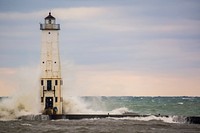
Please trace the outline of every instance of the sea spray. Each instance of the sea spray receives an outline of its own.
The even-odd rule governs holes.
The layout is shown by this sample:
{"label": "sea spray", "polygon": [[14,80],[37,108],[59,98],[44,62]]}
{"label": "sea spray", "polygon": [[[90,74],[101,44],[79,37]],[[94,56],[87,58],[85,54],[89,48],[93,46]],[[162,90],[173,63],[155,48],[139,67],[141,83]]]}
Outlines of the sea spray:
{"label": "sea spray", "polygon": [[9,82],[14,82],[16,88],[12,88],[16,91],[8,98],[5,98],[0,101],[0,119],[14,119],[20,116],[30,114],[37,114],[40,112],[39,93],[39,86],[38,82],[39,76],[39,71],[38,67],[26,67],[22,68],[18,68],[13,76],[17,79]]}
{"label": "sea spray", "polygon": [[112,109],[113,110],[108,110],[105,106],[102,108],[98,108],[98,110],[97,111],[97,106],[102,107],[103,101],[100,100],[99,97],[94,98],[93,96],[91,99],[92,103],[90,102],[89,102],[82,97],[66,97],[68,98],[64,98],[63,107],[65,115],[66,114],[84,114],[82,113],[89,114],[108,114],[106,113],[115,114],[121,114],[129,112],[133,112],[132,111],[125,107],[121,107]]}
{"label": "sea spray", "polygon": [[101,96],[95,96],[97,97],[92,96],[94,97],[81,97],[81,98],[86,105],[87,103],[88,108],[89,108],[95,111],[96,112],[108,111],[108,109],[104,100]]}
{"label": "sea spray", "polygon": [[104,113],[117,114],[121,114],[129,112],[133,113],[133,111],[123,105],[118,106],[114,105],[116,104],[116,101],[112,101],[112,98],[111,97],[99,96],[90,96],[92,97],[84,96],[86,97],[81,97],[82,100],[84,104],[86,104],[88,109],[95,111],[92,113],[102,113],[106,114]]}
{"label": "sea spray", "polygon": [[132,114],[132,111],[125,107],[120,107],[122,108],[117,108],[111,111],[110,113],[115,114],[122,114],[131,112]]}
{"label": "sea spray", "polygon": [[[0,102],[0,119],[15,119],[21,117],[19,116],[33,115],[37,115],[41,113],[40,94],[39,96],[40,91],[39,80],[40,70],[39,66],[35,67],[27,67],[15,68],[12,75],[11,76],[6,78],[7,82],[14,85],[13,89],[12,87],[11,89],[15,90],[15,91],[12,95],[7,98],[3,98]],[[96,112],[88,107],[90,106],[79,97],[69,97],[68,95],[64,95],[63,98],[64,98],[63,107],[64,113],[93,113]],[[65,90],[66,94],[68,89],[67,89],[63,87],[64,91]],[[10,89],[11,88],[4,88],[6,89]]]}
{"label": "sea spray", "polygon": [[93,113],[95,112],[91,109],[89,109],[86,103],[82,101],[80,97],[65,97],[64,100],[63,105],[63,109],[64,113]]}
{"label": "sea spray", "polygon": [[0,103],[0,119],[14,119],[20,116],[24,115],[33,114],[37,114],[39,112],[38,109],[38,105],[37,105],[26,97],[19,96],[21,97],[17,97],[5,99]]}
{"label": "sea spray", "polygon": [[143,121],[162,121],[166,123],[186,123],[186,117],[180,116],[159,116],[149,115],[151,116],[146,116],[140,117],[142,116],[138,117],[131,117],[115,118],[111,118],[109,119],[122,120],[128,120]]}

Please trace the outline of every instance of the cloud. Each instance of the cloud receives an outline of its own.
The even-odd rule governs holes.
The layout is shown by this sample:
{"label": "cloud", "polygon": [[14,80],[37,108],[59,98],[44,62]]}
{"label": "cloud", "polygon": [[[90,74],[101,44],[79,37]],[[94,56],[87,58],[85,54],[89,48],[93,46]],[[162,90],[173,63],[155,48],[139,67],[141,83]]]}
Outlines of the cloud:
{"label": "cloud", "polygon": [[[52,15],[61,20],[85,20],[95,18],[100,16],[98,15],[102,15],[107,12],[107,10],[106,8],[94,7],[76,7],[72,8],[54,8],[52,11],[51,9]],[[47,16],[49,11],[47,10],[40,10],[42,11],[26,12],[1,12],[0,15],[0,20],[22,20],[20,21],[27,20],[32,20],[38,18],[43,18]]]}
{"label": "cloud", "polygon": [[27,20],[31,20],[35,19],[39,17],[42,17],[42,15],[44,12],[45,11],[41,11],[37,12],[1,12],[0,14],[0,18],[1,22],[3,19],[3,21],[8,20],[16,20],[14,21],[21,20],[19,21]]}
{"label": "cloud", "polygon": [[[199,87],[200,85],[199,81],[200,77],[198,76],[185,76],[169,73],[150,73],[138,71],[116,70],[112,70],[113,67],[104,65],[105,66],[95,65],[97,66],[78,65],[70,61],[64,62],[63,60],[62,67],[62,74],[64,82],[63,91],[64,97],[75,96],[83,96],[87,95],[92,96],[129,96],[180,96],[184,95],[191,96],[198,96],[200,93]],[[0,68],[0,86],[1,96],[11,96],[17,93],[25,93],[31,89],[35,89],[36,93],[39,88],[39,67],[27,66],[17,68]],[[198,71],[200,72],[200,68]]]}
{"label": "cloud", "polygon": [[[180,5],[180,1],[172,2],[130,2],[130,4],[116,4],[109,3],[109,6],[104,4],[87,6],[82,5],[66,8],[62,5],[52,9],[52,15],[56,17],[57,23],[61,24],[60,38],[61,60],[73,60],[75,67],[79,67],[77,71],[73,69],[73,64],[68,72],[63,75],[71,75],[65,80],[68,88],[75,88],[74,92],[69,89],[69,94],[80,94],[79,90],[85,90],[83,94],[94,95],[108,93],[108,95],[122,94],[127,95],[130,89],[131,94],[152,94],[154,86],[165,86],[162,95],[165,91],[168,95],[177,94],[184,88],[197,88],[198,84],[196,78],[199,79],[200,54],[199,39],[200,24],[198,10],[198,3],[184,1]],[[49,10],[46,7],[39,10],[35,9],[30,12],[20,12],[13,9],[12,12],[0,12],[0,24],[1,22],[0,40],[1,66],[17,67],[12,69],[17,71],[19,66],[26,66],[27,63],[38,64],[39,57],[40,35],[39,26],[38,22],[43,22],[44,17],[48,15]],[[4,77],[0,79],[2,88],[9,82],[8,73],[3,73]],[[17,72],[11,78],[14,83]],[[178,91],[173,93],[171,88],[175,89],[175,85]],[[87,73],[84,67],[90,66]],[[171,75],[166,78],[159,75]],[[146,85],[142,82],[147,81]],[[14,88],[13,86],[7,87]],[[189,79],[186,78],[188,75]]]}
{"label": "cloud", "polygon": [[154,17],[150,18],[139,18],[134,16],[130,17],[119,17],[117,13],[116,15],[117,16],[111,19],[103,19],[95,23],[99,26],[95,26],[99,28],[99,29],[103,29],[107,31],[120,32],[123,34],[123,33],[127,32],[128,34],[132,34],[137,36],[139,35],[141,36],[142,34],[146,36],[156,35],[158,37],[162,34],[166,36],[181,35],[183,35],[183,33],[186,35],[193,34],[191,35],[199,34],[200,21],[192,20],[177,20],[175,21],[171,20],[171,22],[167,22],[163,23],[162,21],[156,22],[156,20],[154,20]]}
{"label": "cloud", "polygon": [[78,95],[83,96],[81,95],[98,96],[135,96],[185,96],[183,95],[192,96],[197,96],[200,92],[198,85],[200,85],[199,81],[199,77],[197,78],[186,77],[171,75],[154,74],[140,73],[128,71],[105,71],[96,69],[93,67],[87,68],[89,67],[80,66],[75,69],[76,70],[74,82],[67,82],[70,87],[65,86],[65,91],[67,95],[77,96]]}
{"label": "cloud", "polygon": [[108,9],[107,8],[97,7],[75,7],[73,8],[57,8],[53,10],[52,9],[52,13],[56,15],[60,20],[71,21],[76,20],[83,21],[89,19],[94,19],[107,13],[108,13]]}
{"label": "cloud", "polygon": [[[67,27],[71,26],[76,27],[82,28],[90,30],[91,28],[94,32],[97,30],[111,32],[122,32],[126,32],[130,34],[140,35],[141,33],[146,35],[150,33],[151,34],[156,34],[158,35],[162,33],[169,35],[183,34],[181,33],[188,34],[199,34],[199,29],[200,25],[200,21],[198,20],[185,19],[183,15],[182,19],[175,20],[168,18],[168,20],[163,22],[163,19],[157,20],[157,17],[152,15],[149,17],[139,11],[135,9],[130,9],[130,7],[120,7],[75,7],[71,8],[56,8],[52,10],[52,14],[56,16],[57,19],[64,22],[61,26]],[[33,20],[46,17],[48,12],[47,10],[40,10],[42,11],[31,12],[25,13],[27,12],[6,12],[0,13],[0,20],[4,21],[7,20],[16,20],[14,21],[21,20],[19,21],[28,20]],[[136,10],[135,14],[129,14],[135,10]]]}

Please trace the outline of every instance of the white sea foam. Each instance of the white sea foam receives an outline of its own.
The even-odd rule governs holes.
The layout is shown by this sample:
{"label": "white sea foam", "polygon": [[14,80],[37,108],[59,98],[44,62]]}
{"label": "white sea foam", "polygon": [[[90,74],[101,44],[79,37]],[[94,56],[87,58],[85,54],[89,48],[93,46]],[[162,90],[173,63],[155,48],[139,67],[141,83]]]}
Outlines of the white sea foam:
{"label": "white sea foam", "polygon": [[185,103],[181,102],[178,102],[179,105],[183,105]]}
{"label": "white sea foam", "polygon": [[[86,102],[86,101],[79,97],[66,97],[68,98],[64,98],[63,106],[64,112],[64,113],[73,114],[85,114],[83,113],[90,114],[108,114],[106,113],[115,114],[122,114],[128,112],[132,112],[132,111],[125,107],[122,107],[114,109],[110,111],[108,111],[105,107],[97,110],[95,110],[92,108],[91,107],[90,102]],[[98,102],[94,102],[97,104],[94,106],[103,106],[98,104],[102,103],[98,100]]]}
{"label": "white sea foam", "polygon": [[[67,97],[69,98],[65,98],[63,104],[64,113],[73,114],[77,113],[80,114],[86,113],[89,114],[108,114],[106,113],[115,114],[122,114],[126,112],[133,112],[128,109],[129,108],[123,107],[114,109],[110,111],[109,111],[104,108],[103,108],[100,110],[95,110],[90,108],[90,103],[88,103],[79,97]],[[96,106],[98,106],[97,104]]]}
{"label": "white sea foam", "polygon": [[20,125],[24,126],[32,126],[32,124],[26,123],[24,123]]}
{"label": "white sea foam", "polygon": [[185,117],[175,116],[167,116],[169,117],[161,116],[156,116],[153,115],[144,117],[143,116],[139,117],[130,117],[116,118],[111,118],[109,119],[122,120],[131,120],[146,121],[151,121],[153,120],[162,121],[166,123],[184,123],[186,122]]}
{"label": "white sea foam", "polygon": [[[34,67],[36,68],[30,67],[22,67],[24,68],[20,68],[16,69],[13,75],[10,75],[14,78],[12,78],[8,81],[11,82],[15,85],[13,89],[13,90],[17,90],[8,98],[5,98],[0,101],[0,119],[5,120],[15,119],[21,116],[33,115],[37,115],[40,114],[41,105],[40,104],[40,99],[39,92],[40,94],[39,79],[39,71],[40,73],[39,67]],[[78,97],[67,97],[67,95],[63,94],[64,98],[63,109],[64,107],[64,113],[98,113],[98,111],[95,111],[91,109],[89,109],[88,105],[82,99]],[[16,79],[12,81],[10,81],[12,79]]]}
{"label": "white sea foam", "polygon": [[194,98],[192,97],[182,97],[183,100],[187,99],[185,100],[192,99]]}
{"label": "white sea foam", "polygon": [[131,111],[127,108],[125,107],[121,107],[123,108],[118,108],[111,111],[110,113],[115,114],[122,114],[128,112],[133,112]]}
{"label": "white sea foam", "polygon": [[[38,82],[40,82],[36,79],[39,79],[39,73],[38,68],[19,68],[18,70],[17,68],[15,75],[12,76],[17,76],[14,78],[17,78],[17,81],[15,81],[16,87],[16,91],[13,95],[8,98],[2,99],[2,101],[0,101],[0,119],[14,119],[20,116],[25,115],[34,114],[38,114],[39,112],[40,107],[39,100],[39,87]],[[30,73],[31,71],[31,75],[30,77]]]}
{"label": "white sea foam", "polygon": [[88,108],[86,103],[85,102],[80,99],[82,98],[76,97],[66,97],[68,98],[64,98],[63,107],[64,113],[95,113],[95,111],[91,109]]}
{"label": "white sea foam", "polygon": [[[29,119],[35,119],[35,117],[40,113],[41,109],[39,92],[40,93],[39,81],[40,69],[39,67],[32,68],[34,67],[22,67],[24,68],[19,68],[15,70],[15,72],[12,76],[12,77],[17,80],[13,81],[8,81],[11,82],[15,85],[13,89],[16,90],[9,98],[5,98],[0,101],[0,119],[3,120],[8,120],[15,119],[21,116],[26,116],[31,118]],[[64,98],[63,109],[64,107],[64,113],[94,113],[95,111],[88,109],[87,104],[78,97],[67,97],[67,95],[63,94]]]}

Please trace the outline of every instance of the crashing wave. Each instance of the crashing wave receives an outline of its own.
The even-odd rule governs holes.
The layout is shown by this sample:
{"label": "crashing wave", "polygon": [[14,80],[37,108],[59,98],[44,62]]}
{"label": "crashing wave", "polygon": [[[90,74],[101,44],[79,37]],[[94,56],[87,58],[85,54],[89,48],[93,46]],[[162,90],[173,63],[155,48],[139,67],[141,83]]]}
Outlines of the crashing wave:
{"label": "crashing wave", "polygon": [[50,120],[49,115],[23,115],[25,116],[21,116],[17,119],[28,120]]}
{"label": "crashing wave", "polygon": [[162,121],[166,123],[185,123],[187,122],[186,117],[182,116],[154,116],[156,115],[145,116],[141,115],[140,117],[140,115],[136,117],[126,117],[116,118],[112,118],[110,119],[123,120],[130,120],[145,121],[150,121],[154,120],[158,121]]}

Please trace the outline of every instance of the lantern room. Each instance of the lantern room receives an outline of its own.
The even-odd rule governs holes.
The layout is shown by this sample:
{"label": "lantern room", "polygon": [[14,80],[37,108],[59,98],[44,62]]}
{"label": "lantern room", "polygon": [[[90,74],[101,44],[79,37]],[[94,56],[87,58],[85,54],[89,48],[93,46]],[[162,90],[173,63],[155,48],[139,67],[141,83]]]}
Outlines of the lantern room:
{"label": "lantern room", "polygon": [[40,30],[60,30],[60,24],[56,24],[56,20],[55,17],[52,16],[50,11],[49,14],[44,20],[45,20],[44,23],[45,24],[40,24]]}
{"label": "lantern room", "polygon": [[45,24],[55,24],[55,19],[51,14],[51,12],[49,12],[49,14],[45,19]]}

